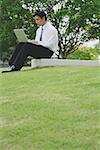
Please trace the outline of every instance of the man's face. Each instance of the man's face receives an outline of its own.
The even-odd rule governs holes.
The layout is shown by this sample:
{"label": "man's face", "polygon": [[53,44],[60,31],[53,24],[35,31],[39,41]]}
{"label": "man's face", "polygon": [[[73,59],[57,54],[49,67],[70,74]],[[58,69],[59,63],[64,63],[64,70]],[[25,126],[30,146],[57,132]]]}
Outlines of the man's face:
{"label": "man's face", "polygon": [[35,16],[34,19],[36,24],[40,26],[44,24],[45,18],[44,17],[42,18],[38,16]]}

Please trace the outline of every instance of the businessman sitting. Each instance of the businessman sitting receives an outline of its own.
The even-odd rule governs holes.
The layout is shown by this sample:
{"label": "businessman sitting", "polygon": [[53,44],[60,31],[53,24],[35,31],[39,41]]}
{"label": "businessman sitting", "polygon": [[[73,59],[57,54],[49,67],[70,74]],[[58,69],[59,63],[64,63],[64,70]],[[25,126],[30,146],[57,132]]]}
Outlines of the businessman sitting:
{"label": "businessman sitting", "polygon": [[32,56],[32,57],[37,59],[42,58],[51,58],[51,57],[58,49],[58,33],[55,27],[49,22],[48,22],[46,13],[43,11],[37,11],[34,16],[35,23],[39,26],[39,27],[36,32],[35,42],[39,44],[38,45],[33,43],[32,44],[32,40],[30,40],[27,42],[22,42],[17,45],[13,54],[9,61],[9,66],[10,66],[8,70],[2,71],[2,73],[17,71],[20,71],[23,66],[24,63],[28,56]]}

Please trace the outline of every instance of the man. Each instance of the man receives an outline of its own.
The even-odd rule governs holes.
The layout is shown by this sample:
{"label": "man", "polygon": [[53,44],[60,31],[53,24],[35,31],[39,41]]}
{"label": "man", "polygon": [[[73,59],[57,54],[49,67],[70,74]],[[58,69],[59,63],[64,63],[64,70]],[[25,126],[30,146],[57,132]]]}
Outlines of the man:
{"label": "man", "polygon": [[27,42],[22,42],[17,45],[13,54],[9,61],[9,69],[2,72],[3,73],[17,71],[21,70],[21,67],[22,69],[24,63],[28,56],[31,56],[37,59],[38,58],[51,58],[51,57],[58,49],[58,33],[55,27],[52,25],[47,21],[47,17],[44,11],[37,11],[34,16],[35,23],[39,26],[39,27],[36,32],[36,35],[35,40],[37,44],[32,43],[32,40],[30,40]]}

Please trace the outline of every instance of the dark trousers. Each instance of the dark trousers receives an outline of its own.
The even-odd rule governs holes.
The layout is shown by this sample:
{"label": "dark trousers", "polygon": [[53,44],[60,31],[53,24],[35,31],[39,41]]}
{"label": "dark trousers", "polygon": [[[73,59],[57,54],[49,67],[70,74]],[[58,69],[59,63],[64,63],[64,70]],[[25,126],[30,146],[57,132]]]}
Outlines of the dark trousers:
{"label": "dark trousers", "polygon": [[51,57],[53,54],[53,52],[47,48],[39,45],[36,45],[31,43],[25,42],[27,43],[20,43],[17,45],[13,54],[9,61],[9,64],[10,66],[14,65],[16,70],[20,70],[23,66],[24,63],[28,56],[32,56],[32,57],[37,59],[42,58],[51,58]]}

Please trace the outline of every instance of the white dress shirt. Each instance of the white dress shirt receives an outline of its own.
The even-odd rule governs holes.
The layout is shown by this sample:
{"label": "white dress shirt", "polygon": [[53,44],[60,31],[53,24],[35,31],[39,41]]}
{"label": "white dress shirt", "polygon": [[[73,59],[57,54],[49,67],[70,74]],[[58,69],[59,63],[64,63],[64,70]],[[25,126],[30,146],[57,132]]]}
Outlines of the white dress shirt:
{"label": "white dress shirt", "polygon": [[[56,28],[48,22],[44,25],[42,26],[41,26],[37,29],[36,34],[35,41],[37,41],[39,45],[41,45],[48,48],[54,52],[55,52],[55,54],[58,49],[58,32]],[[41,31],[43,27],[42,40],[43,41],[40,41]]]}

